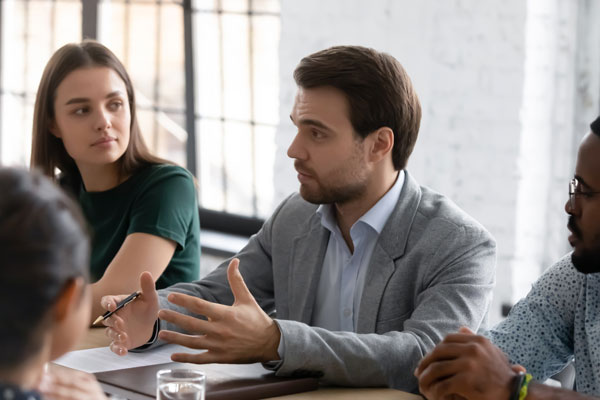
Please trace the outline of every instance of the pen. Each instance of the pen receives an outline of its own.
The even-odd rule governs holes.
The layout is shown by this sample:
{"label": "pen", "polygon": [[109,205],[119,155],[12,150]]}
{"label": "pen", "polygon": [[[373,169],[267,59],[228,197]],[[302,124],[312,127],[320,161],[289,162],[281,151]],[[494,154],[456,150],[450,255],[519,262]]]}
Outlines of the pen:
{"label": "pen", "polygon": [[106,312],[95,320],[92,325],[96,325],[99,322],[103,321],[111,316],[116,312],[137,298],[141,293],[136,291],[118,303],[116,309],[112,311],[108,311]]}

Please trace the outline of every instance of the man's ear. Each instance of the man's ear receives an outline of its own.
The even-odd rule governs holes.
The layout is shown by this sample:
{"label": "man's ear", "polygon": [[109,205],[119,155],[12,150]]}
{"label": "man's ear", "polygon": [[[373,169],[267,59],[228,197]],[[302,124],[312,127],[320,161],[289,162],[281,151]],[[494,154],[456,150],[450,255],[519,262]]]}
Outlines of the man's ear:
{"label": "man's ear", "polygon": [[69,281],[65,286],[59,295],[54,307],[54,315],[57,322],[64,320],[68,313],[75,309],[79,301],[81,301],[81,297],[85,288],[85,282],[83,277],[78,277]]}
{"label": "man's ear", "polygon": [[49,124],[49,128],[48,128],[51,134],[60,139],[61,138],[61,134],[55,121],[53,120],[51,120]]}
{"label": "man's ear", "polygon": [[369,134],[368,138],[370,142],[370,147],[369,158],[371,162],[377,162],[386,157],[391,153],[394,143],[394,135],[392,129],[388,127],[382,127]]}

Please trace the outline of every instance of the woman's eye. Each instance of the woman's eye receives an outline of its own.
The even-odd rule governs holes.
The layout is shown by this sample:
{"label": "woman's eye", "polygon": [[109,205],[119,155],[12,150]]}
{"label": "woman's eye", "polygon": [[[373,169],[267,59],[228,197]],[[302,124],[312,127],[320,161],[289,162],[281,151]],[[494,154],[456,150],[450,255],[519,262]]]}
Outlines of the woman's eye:
{"label": "woman's eye", "polygon": [[82,107],[80,108],[76,108],[78,109],[74,110],[74,114],[78,115],[82,115],[86,113],[87,113],[88,109],[87,107]]}
{"label": "woman's eye", "polygon": [[117,110],[121,108],[123,104],[122,102],[118,101],[110,104],[111,109],[113,110]]}

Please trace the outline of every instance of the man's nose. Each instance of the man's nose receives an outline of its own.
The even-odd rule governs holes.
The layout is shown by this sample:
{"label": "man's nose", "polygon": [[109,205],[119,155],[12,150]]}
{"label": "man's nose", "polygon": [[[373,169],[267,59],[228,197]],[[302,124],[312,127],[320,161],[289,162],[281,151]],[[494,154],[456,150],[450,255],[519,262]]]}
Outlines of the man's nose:
{"label": "man's nose", "polygon": [[307,154],[302,143],[299,132],[297,133],[289,147],[287,151],[288,157],[295,159],[305,160],[307,158]]}

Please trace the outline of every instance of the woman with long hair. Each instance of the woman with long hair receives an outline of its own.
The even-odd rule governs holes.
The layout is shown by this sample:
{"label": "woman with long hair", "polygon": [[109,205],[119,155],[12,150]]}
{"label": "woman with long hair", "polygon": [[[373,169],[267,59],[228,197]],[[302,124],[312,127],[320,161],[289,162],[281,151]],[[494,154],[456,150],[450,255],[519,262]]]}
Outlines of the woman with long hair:
{"label": "woman with long hair", "polygon": [[198,278],[200,249],[198,208],[194,179],[187,170],[152,155],[145,145],[137,122],[134,89],[124,66],[108,48],[94,41],[87,40],[79,44],[68,44],[56,51],[50,59],[42,75],[35,102],[31,160],[31,166],[57,182],[77,199],[91,228],[92,242],[90,275],[92,283],[93,316],[99,315],[103,310],[99,303],[102,296],[111,293],[128,293],[137,289],[139,275],[144,271],[149,271],[157,278],[156,287],[162,288],[181,281],[190,281]]}

